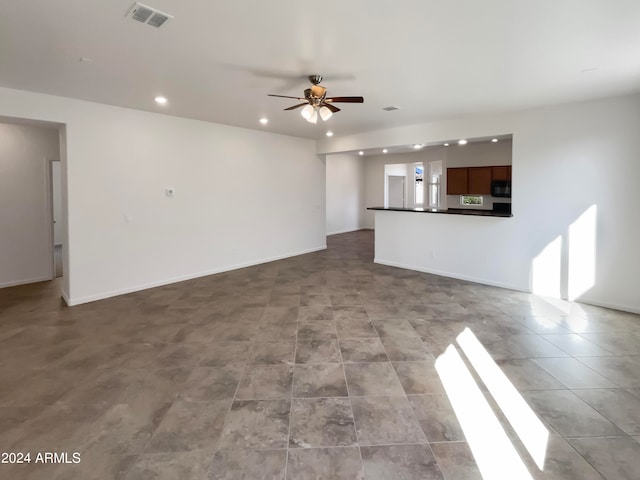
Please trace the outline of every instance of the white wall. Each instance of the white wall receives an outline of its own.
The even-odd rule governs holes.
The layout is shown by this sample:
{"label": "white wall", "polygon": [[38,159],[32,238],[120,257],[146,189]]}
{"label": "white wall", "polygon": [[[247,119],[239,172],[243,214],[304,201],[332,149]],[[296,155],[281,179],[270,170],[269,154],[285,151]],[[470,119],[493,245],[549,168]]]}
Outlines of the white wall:
{"label": "white wall", "polygon": [[15,285],[51,279],[53,274],[52,269],[52,248],[48,209],[50,204],[47,197],[47,179],[48,159],[57,159],[59,155],[58,129],[27,125],[0,123],[0,287]]}
{"label": "white wall", "polygon": [[[585,302],[640,312],[637,277],[640,266],[640,217],[638,213],[640,166],[640,94],[484,117],[476,117],[367,133],[320,142],[317,148],[323,153],[345,149],[380,148],[393,145],[434,142],[445,139],[483,137],[513,132],[513,218],[488,218],[422,213],[378,212],[376,222],[382,221],[385,225],[376,225],[376,261],[527,291],[531,291],[536,272],[533,266],[536,259],[558,236],[563,244],[558,272],[567,272],[572,259],[580,258],[579,252],[570,251],[569,229],[593,204],[597,206],[595,269],[595,284],[577,298]],[[569,281],[561,275],[561,294],[566,295]],[[366,169],[367,182],[371,180],[371,169]]]}
{"label": "white wall", "polygon": [[[314,143],[309,140],[39,94],[0,88],[0,115],[58,122],[66,125],[66,141],[62,141],[63,191],[68,193],[68,261],[65,265],[65,296],[74,304],[153,286],[325,248],[325,160],[315,153]],[[175,187],[175,197],[165,196],[166,187]]]}
{"label": "white wall", "polygon": [[354,154],[339,154],[326,156],[326,229],[327,235],[342,233],[362,229],[364,212],[364,174],[362,158]]}
{"label": "white wall", "polygon": [[503,140],[496,143],[490,142],[472,142],[465,145],[458,145],[454,144],[446,148],[447,168],[510,165],[512,164],[512,140]]}

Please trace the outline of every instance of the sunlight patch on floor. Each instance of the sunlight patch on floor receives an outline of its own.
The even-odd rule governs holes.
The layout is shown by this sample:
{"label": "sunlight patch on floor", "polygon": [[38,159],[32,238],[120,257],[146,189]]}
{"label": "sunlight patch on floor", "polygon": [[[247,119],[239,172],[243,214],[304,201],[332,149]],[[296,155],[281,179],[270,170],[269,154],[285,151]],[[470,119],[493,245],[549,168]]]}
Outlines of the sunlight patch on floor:
{"label": "sunlight patch on floor", "polygon": [[540,470],[544,469],[545,459],[549,435],[548,431],[515,387],[485,349],[470,328],[466,328],[457,338],[458,343],[480,377],[508,420]]}
{"label": "sunlight patch on floor", "polygon": [[465,364],[459,352],[452,344],[437,358],[435,366],[484,480],[494,480],[513,479],[526,480],[533,479],[531,475],[475,381]]}

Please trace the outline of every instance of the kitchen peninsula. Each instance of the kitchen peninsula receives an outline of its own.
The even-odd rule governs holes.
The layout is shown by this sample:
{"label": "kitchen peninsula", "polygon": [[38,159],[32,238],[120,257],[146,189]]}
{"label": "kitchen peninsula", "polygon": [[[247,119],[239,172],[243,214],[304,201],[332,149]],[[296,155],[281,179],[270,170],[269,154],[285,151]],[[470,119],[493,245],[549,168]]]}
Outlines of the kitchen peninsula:
{"label": "kitchen peninsula", "polygon": [[518,258],[514,253],[518,246],[512,240],[510,233],[517,218],[510,213],[496,212],[492,210],[456,209],[417,209],[372,207],[368,208],[375,216],[374,262],[380,264],[481,283],[511,288],[517,284]]}
{"label": "kitchen peninsula", "polygon": [[460,208],[438,209],[411,208],[389,207],[368,207],[367,210],[384,211],[413,212],[411,213],[434,213],[438,214],[461,215],[477,216],[500,217],[512,217],[513,215],[507,212],[499,212],[491,210],[467,209]]}

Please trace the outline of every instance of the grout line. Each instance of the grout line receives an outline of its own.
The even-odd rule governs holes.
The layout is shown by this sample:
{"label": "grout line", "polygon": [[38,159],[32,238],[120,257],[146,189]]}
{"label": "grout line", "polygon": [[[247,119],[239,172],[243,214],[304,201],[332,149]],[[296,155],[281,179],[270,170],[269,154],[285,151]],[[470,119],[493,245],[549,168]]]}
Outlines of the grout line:
{"label": "grout line", "polygon": [[340,346],[339,340],[337,340],[338,351],[340,356],[343,375],[347,392],[347,396],[349,403],[350,408],[353,421],[354,432],[356,439],[356,444],[358,451],[359,457],[361,461],[361,467],[364,475],[364,463],[360,446],[360,441],[353,408],[352,398],[349,389],[349,385],[347,380],[346,375],[345,365]]}
{"label": "grout line", "polygon": [[[215,445],[214,456],[219,450],[220,443],[222,439],[225,427],[230,417],[230,413],[232,409],[233,405],[236,400],[241,401],[241,400],[236,398],[238,391],[243,380],[245,376],[245,372],[250,365],[250,361],[254,346],[256,337],[254,335],[253,340],[249,341],[249,347],[246,360],[244,363],[243,369],[239,380],[230,403],[230,405],[225,416],[225,420],[222,427],[220,434],[217,441]],[[258,322],[262,322],[262,315],[260,321]],[[264,316],[264,309],[262,314]]]}
{"label": "grout line", "polygon": [[295,376],[295,372],[297,349],[298,340],[299,322],[298,320],[300,311],[300,306],[298,306],[298,315],[296,318],[296,330],[294,347],[293,358],[293,363],[291,369],[291,388],[289,402],[288,430],[287,434],[286,443],[285,448],[286,446],[285,464],[284,479],[286,480],[288,473],[289,451],[290,439],[291,433],[292,413],[293,402],[294,396]]}
{"label": "grout line", "polygon": [[594,471],[602,475],[602,478],[606,478],[604,473],[602,473],[597,469],[595,464],[591,462],[588,458],[584,456],[579,452],[577,450],[568,440],[568,439],[560,436],[562,439],[568,446],[571,449],[575,452],[577,456],[587,463]]}
{"label": "grout line", "polygon": [[[429,443],[450,444],[457,443],[468,443],[465,441],[452,441],[450,442],[420,442],[398,443],[385,443],[377,444],[379,443],[362,445],[364,447],[382,447],[405,446],[421,446],[426,445]],[[358,447],[358,443],[350,445],[329,445],[325,446],[303,447],[293,447],[290,449],[301,451],[305,450],[322,449],[331,449],[354,448]],[[283,450],[282,448],[278,449],[273,449],[263,448],[255,450]]]}

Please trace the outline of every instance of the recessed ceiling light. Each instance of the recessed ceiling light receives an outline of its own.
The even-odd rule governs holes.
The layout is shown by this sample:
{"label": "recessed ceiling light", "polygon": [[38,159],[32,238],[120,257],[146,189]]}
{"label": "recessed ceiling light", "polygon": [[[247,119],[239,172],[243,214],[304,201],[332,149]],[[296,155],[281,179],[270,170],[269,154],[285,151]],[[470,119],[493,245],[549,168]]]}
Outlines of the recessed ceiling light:
{"label": "recessed ceiling light", "polygon": [[490,141],[493,143],[497,143],[498,141],[498,139],[496,138],[494,138]]}
{"label": "recessed ceiling light", "polygon": [[451,144],[448,143],[444,143],[444,146],[447,147]]}
{"label": "recessed ceiling light", "polygon": [[458,144],[461,145],[465,145],[467,144],[467,140],[466,139],[462,139],[458,141]]}
{"label": "recessed ceiling light", "polygon": [[420,149],[424,146],[421,144],[414,144],[413,147],[415,149]]}
{"label": "recessed ceiling light", "polygon": [[359,151],[358,154],[362,156],[363,154],[364,156],[364,152],[363,151]]}
{"label": "recessed ceiling light", "polygon": [[326,134],[327,137],[331,137],[333,136],[333,132],[331,131],[327,131]]}
{"label": "recessed ceiling light", "polygon": [[383,153],[385,154],[389,152],[388,151],[387,149],[383,149],[382,152]]}
{"label": "recessed ceiling light", "polygon": [[79,57],[78,62],[80,63],[84,63],[88,64],[93,63],[93,60],[91,58],[85,57]]}
{"label": "recessed ceiling light", "polygon": [[261,117],[259,121],[262,125],[266,125],[268,123],[268,119],[264,117],[262,119]]}
{"label": "recessed ceiling light", "polygon": [[156,96],[154,100],[155,100],[155,102],[161,105],[165,105],[167,103],[167,99],[165,97],[161,96]]}

